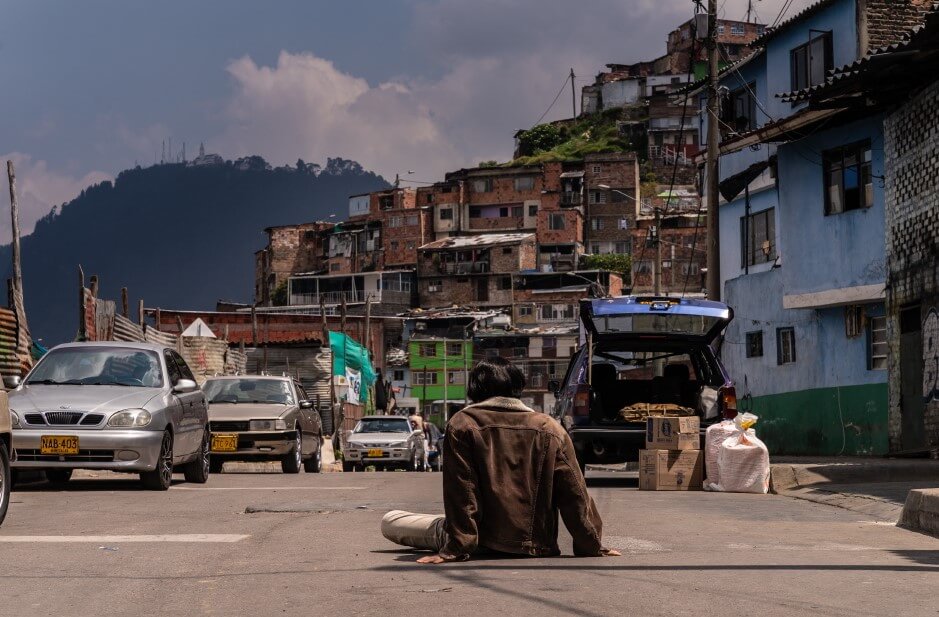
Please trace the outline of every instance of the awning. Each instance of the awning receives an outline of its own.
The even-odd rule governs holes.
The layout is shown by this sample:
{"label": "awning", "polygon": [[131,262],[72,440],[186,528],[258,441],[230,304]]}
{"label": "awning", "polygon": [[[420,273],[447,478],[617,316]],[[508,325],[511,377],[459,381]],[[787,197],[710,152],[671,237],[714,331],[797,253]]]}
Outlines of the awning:
{"label": "awning", "polygon": [[585,173],[584,171],[575,171],[571,172],[565,172],[559,175],[563,179],[568,178],[580,178],[584,177]]}
{"label": "awning", "polygon": [[726,201],[729,202],[736,198],[739,194],[767,169],[771,162],[767,160],[753,164],[743,171],[727,178],[719,183],[719,191]]}

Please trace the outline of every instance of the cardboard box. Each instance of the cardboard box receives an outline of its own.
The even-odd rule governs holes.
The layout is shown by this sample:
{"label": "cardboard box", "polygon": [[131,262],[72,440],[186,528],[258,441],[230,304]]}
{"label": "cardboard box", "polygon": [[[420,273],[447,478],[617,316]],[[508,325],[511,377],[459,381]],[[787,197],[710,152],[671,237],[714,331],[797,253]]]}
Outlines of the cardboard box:
{"label": "cardboard box", "polygon": [[700,419],[696,416],[673,417],[669,416],[649,416],[647,420],[646,433],[646,448],[650,450],[687,450],[700,449],[701,442],[700,437]]}
{"label": "cardboard box", "polygon": [[702,490],[704,463],[704,458],[702,450],[641,450],[639,454],[639,490],[670,490],[677,491]]}

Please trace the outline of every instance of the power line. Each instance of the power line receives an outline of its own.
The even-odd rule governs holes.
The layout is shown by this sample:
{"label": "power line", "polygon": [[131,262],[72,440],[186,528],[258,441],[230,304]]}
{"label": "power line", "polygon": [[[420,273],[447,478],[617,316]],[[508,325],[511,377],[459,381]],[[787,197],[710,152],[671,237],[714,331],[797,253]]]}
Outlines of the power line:
{"label": "power line", "polygon": [[558,100],[572,78],[569,74],[565,79],[562,85],[557,94],[552,102],[545,111],[539,118],[532,126],[532,128],[538,125],[551,110]]}

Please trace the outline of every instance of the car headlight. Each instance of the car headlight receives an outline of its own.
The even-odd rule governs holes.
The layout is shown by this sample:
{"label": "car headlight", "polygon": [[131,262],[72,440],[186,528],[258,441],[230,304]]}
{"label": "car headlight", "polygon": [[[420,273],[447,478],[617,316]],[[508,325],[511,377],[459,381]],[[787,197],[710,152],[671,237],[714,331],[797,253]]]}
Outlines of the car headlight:
{"label": "car headlight", "polygon": [[404,448],[408,445],[407,441],[401,441],[399,442],[395,442],[388,445],[388,447],[393,448]]}
{"label": "car headlight", "polygon": [[349,448],[354,449],[366,449],[366,445],[362,443],[356,442],[350,442],[347,444]]}
{"label": "car headlight", "polygon": [[124,428],[136,428],[148,426],[152,418],[150,412],[142,409],[132,409],[119,412],[111,416],[107,423],[109,427]]}
{"label": "car headlight", "polygon": [[286,420],[281,419],[271,420],[251,420],[249,423],[249,431],[267,431],[276,430],[280,431],[287,430]]}
{"label": "car headlight", "polygon": [[20,428],[20,420],[18,415],[15,411],[11,409],[10,411],[11,419],[11,424],[12,428]]}

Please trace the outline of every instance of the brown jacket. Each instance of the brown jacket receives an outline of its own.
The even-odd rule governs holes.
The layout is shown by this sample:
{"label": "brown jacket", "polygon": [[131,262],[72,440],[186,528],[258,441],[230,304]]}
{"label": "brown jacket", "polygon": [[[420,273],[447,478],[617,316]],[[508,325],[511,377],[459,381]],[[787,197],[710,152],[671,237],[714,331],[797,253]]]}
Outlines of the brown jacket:
{"label": "brown jacket", "polygon": [[443,453],[443,476],[447,542],[439,554],[448,559],[466,558],[480,547],[501,552],[535,556],[560,555],[557,541],[559,512],[574,541],[574,553],[581,556],[600,556],[602,523],[577,462],[572,441],[564,429],[551,417],[527,408],[519,399],[496,397],[467,407],[452,417],[447,427]]}

